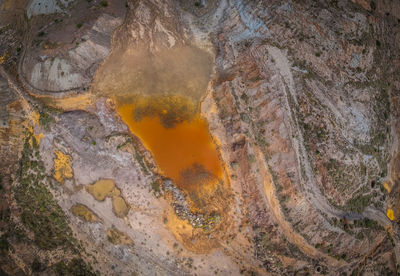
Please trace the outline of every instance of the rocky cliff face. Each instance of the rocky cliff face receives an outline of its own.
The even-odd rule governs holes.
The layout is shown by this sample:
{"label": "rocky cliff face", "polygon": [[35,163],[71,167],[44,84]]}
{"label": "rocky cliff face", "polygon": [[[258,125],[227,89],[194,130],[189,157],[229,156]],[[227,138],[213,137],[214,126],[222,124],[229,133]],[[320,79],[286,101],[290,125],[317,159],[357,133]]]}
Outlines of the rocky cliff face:
{"label": "rocky cliff face", "polygon": [[[399,52],[400,46],[400,5],[392,1],[249,1],[245,0],[193,1],[115,1],[0,1],[2,12],[0,90],[0,140],[2,159],[1,180],[2,214],[0,243],[2,272],[12,275],[19,273],[57,274],[152,275],[269,274],[392,275],[397,273],[400,260],[399,242],[400,102]],[[207,186],[194,194],[165,176],[145,142],[131,132],[118,109],[123,103],[171,97],[158,112],[164,115],[174,109],[175,122],[192,120],[177,112],[187,109],[186,102],[206,120],[223,169],[223,175],[214,189]]]}

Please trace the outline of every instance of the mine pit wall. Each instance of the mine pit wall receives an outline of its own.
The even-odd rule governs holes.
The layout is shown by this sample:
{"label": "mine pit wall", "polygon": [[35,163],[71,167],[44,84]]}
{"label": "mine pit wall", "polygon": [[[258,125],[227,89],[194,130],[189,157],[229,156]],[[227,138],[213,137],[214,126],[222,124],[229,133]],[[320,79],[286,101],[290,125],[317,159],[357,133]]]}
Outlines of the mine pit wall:
{"label": "mine pit wall", "polygon": [[[263,101],[253,97],[253,95],[261,96],[262,90],[267,86],[263,81],[263,77],[271,79],[275,79],[277,78],[274,74],[274,69],[267,69],[276,66],[272,63],[276,62],[276,58],[271,59],[267,56],[263,56],[264,59],[269,59],[269,60],[265,67],[260,68],[257,64],[261,57],[258,55],[253,42],[249,41],[245,47],[251,49],[251,50],[241,55],[250,57],[254,55],[257,57],[257,61],[250,60],[245,58],[240,59],[239,54],[241,52],[240,48],[228,43],[224,44],[223,39],[225,37],[234,37],[234,29],[228,22],[225,28],[223,23],[219,32],[215,35],[214,40],[218,54],[216,58],[217,62],[220,66],[217,70],[221,77],[221,81],[217,80],[214,84],[215,94],[220,94],[225,90],[229,90],[228,94],[231,94],[235,99],[226,99],[221,100],[221,97],[215,96],[215,100],[216,108],[209,108],[217,111],[220,122],[224,125],[227,132],[224,136],[226,137],[235,137],[233,129],[238,126],[238,123],[236,117],[240,111],[232,111],[232,105],[237,107],[233,109],[241,109],[239,103],[247,97],[248,97],[250,103],[256,101],[263,103]],[[339,244],[339,248],[333,250],[339,250],[337,254],[349,250],[346,246],[346,248],[341,247],[340,244],[352,244],[354,250],[359,252],[362,254],[366,254],[378,245],[375,243],[369,244],[368,248],[365,248],[365,243],[357,240],[352,236],[348,234],[337,226],[330,225],[331,221],[327,223],[326,218],[319,213],[315,208],[316,206],[309,203],[305,196],[299,187],[298,179],[294,178],[294,182],[290,183],[291,180],[283,177],[281,172],[278,171],[278,175],[276,175],[274,181],[278,188],[283,184],[284,186],[284,194],[297,198],[298,204],[292,205],[289,207],[293,210],[290,211],[288,220],[294,219],[293,224],[302,226],[302,224],[306,227],[296,228],[296,230],[306,237],[312,236],[311,244],[318,247],[320,241],[329,240],[340,240],[343,242],[333,244]],[[363,215],[354,214],[354,218],[362,218],[364,215],[371,218],[386,227],[389,223],[387,218],[385,216],[384,212],[378,211],[376,215],[368,212],[363,213]],[[282,33],[281,27],[276,26],[272,23],[277,12],[275,9],[278,7],[273,4],[269,4],[268,7],[274,16],[272,18],[268,19],[270,27],[276,35],[277,32]],[[229,144],[234,145],[233,141],[229,142],[220,136],[221,131],[214,129],[212,125],[216,119],[209,119],[211,132],[216,135],[221,142],[222,145],[226,144],[226,146],[220,148],[228,148]],[[242,96],[240,91],[246,91],[243,87],[243,81],[236,81],[242,78],[248,83],[251,83],[250,88],[255,87],[259,88],[258,92],[249,90],[250,96],[245,96],[240,100],[237,99]],[[289,167],[283,168],[290,164],[294,169],[289,169],[289,172],[296,171],[296,167],[302,167],[302,165],[293,163],[293,161],[281,166],[275,163],[271,164],[272,173],[280,167],[287,171]],[[279,145],[267,135],[266,141],[257,141],[257,139],[253,142],[259,145],[265,143]],[[236,22],[236,28],[240,28],[247,23],[233,20],[231,21]],[[290,41],[290,38],[285,33],[283,34],[285,42]],[[346,213],[339,210],[336,214],[345,214],[338,217],[347,217]],[[273,101],[269,102],[264,100],[264,106],[271,106]],[[241,6],[242,10],[237,13],[246,13],[246,6]],[[387,27],[377,26],[375,32],[380,32],[379,29],[384,29]],[[289,141],[285,143],[289,148],[284,149],[286,150],[292,151]],[[272,39],[271,43],[275,46],[281,43]],[[292,60],[293,49],[291,49],[287,52]],[[243,65],[246,61],[250,65],[245,70]],[[278,106],[277,108],[281,114],[289,111],[287,110],[280,110]],[[284,9],[293,11],[293,7],[285,7],[280,10]],[[276,87],[268,88],[267,92],[273,91]],[[323,70],[317,67],[316,69],[320,70],[318,73],[324,74]],[[295,85],[299,86],[296,82],[298,81],[297,77],[298,73],[296,73]],[[244,60],[244,63],[234,62],[237,60]],[[379,229],[378,233],[384,237],[385,233],[382,233]],[[264,76],[256,70],[264,71]],[[225,16],[228,17],[229,9],[227,9]],[[227,35],[231,29],[233,33],[232,35]],[[241,71],[245,71],[244,76],[241,76]],[[247,11],[250,9],[251,4],[248,4]],[[290,68],[290,70],[298,70],[299,68]],[[297,125],[297,131],[302,131]],[[215,115],[207,115],[205,116],[215,117]],[[307,219],[303,216],[307,212]],[[312,224],[310,226],[310,220],[314,220]],[[253,11],[258,10],[254,6]],[[240,19],[237,15],[234,19]],[[256,132],[254,136],[260,136]],[[392,116],[394,117],[399,116],[397,114]],[[275,153],[268,152],[268,155]],[[236,14],[233,10],[231,14]],[[326,71],[331,71],[328,67]],[[228,138],[228,141],[233,139],[232,138]],[[257,16],[255,11],[253,15]],[[259,118],[256,114],[256,120]],[[294,64],[293,66],[295,67],[298,65]],[[273,120],[277,120],[275,116]],[[287,122],[283,119],[283,120],[287,125]],[[243,131],[244,130],[238,130],[238,132]],[[382,147],[386,147],[385,143]],[[382,166],[386,166],[386,164],[382,164]],[[292,106],[288,108],[295,108]],[[379,242],[380,238],[376,240]],[[259,30],[263,30],[261,27]]]}

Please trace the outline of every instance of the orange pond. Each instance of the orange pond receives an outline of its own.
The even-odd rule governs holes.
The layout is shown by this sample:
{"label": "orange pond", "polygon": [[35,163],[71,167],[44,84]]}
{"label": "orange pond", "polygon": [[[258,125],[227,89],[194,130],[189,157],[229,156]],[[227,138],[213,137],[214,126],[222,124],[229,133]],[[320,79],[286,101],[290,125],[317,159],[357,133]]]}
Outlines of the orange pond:
{"label": "orange pond", "polygon": [[133,115],[134,105],[126,104],[118,107],[117,110],[123,120],[129,127],[132,133],[139,137],[147,149],[151,151],[159,168],[165,176],[170,178],[176,182],[179,186],[186,186],[181,176],[182,172],[193,167],[195,164],[203,166],[205,170],[220,179],[223,172],[216,148],[209,133],[206,121],[198,116],[189,122],[185,121],[172,128],[166,128],[160,123],[160,119],[156,116],[152,117],[147,117],[135,122]]}

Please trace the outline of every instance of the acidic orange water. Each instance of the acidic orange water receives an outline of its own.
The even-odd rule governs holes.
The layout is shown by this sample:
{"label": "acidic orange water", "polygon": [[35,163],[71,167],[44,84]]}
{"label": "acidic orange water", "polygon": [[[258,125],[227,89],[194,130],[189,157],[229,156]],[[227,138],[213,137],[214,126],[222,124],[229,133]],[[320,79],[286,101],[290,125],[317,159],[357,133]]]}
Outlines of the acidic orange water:
{"label": "acidic orange water", "polygon": [[[145,147],[151,152],[159,168],[165,176],[174,180],[177,185],[185,190],[186,182],[182,174],[188,170],[197,171],[212,175],[212,179],[221,179],[223,172],[218,153],[208,129],[206,121],[198,116],[189,121],[183,121],[170,128],[166,128],[160,121],[159,116],[148,116],[136,121],[133,115],[135,107],[132,103],[118,106],[117,110],[123,120],[129,127],[131,132],[140,138]],[[199,168],[203,168],[200,170],[193,170],[193,168]],[[199,176],[194,176],[197,180]],[[198,183],[206,184],[202,181]]]}

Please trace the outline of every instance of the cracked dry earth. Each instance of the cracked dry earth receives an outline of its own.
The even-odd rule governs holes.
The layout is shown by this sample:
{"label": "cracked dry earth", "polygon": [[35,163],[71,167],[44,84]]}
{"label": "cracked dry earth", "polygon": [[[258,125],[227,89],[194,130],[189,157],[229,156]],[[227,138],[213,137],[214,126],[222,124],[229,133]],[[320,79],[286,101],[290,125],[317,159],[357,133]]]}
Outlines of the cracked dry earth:
{"label": "cracked dry earth", "polygon": [[107,0],[0,0],[0,269],[2,275],[396,275],[400,269],[400,147],[400,5],[399,1],[337,0],[255,0]]}

